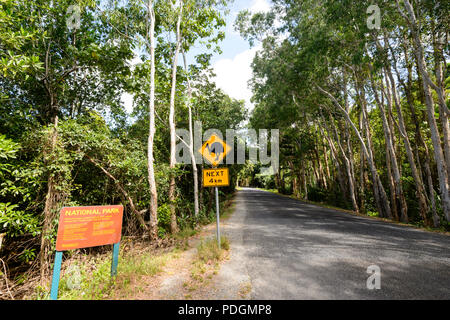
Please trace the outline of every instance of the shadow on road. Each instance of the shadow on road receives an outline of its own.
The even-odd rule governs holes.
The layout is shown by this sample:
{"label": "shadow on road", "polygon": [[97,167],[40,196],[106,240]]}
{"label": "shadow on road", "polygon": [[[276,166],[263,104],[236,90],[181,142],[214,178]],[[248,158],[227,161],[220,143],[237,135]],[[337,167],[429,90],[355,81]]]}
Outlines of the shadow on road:
{"label": "shadow on road", "polygon": [[[254,298],[259,299],[450,299],[449,281],[450,277],[450,240],[448,236],[352,215],[331,209],[316,206],[255,189],[243,189],[239,194],[237,206],[245,206],[246,214],[243,230],[248,269],[254,286]],[[378,265],[381,269],[381,290],[367,290],[366,281],[370,275],[366,272],[369,265]]]}

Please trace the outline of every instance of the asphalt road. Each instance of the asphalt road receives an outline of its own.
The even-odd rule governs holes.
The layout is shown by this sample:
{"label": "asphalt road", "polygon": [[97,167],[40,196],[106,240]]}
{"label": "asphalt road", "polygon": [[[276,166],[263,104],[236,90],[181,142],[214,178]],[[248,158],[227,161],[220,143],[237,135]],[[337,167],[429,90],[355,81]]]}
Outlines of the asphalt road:
{"label": "asphalt road", "polygon": [[[239,232],[242,236],[242,244],[239,254],[239,263],[247,271],[252,287],[250,299],[292,300],[303,299],[450,299],[450,236],[418,230],[413,228],[356,216],[343,212],[316,206],[255,189],[245,188],[237,194],[235,218],[240,221]],[[373,265],[380,267],[380,289],[368,290],[367,279],[372,275],[367,272],[367,268]]]}

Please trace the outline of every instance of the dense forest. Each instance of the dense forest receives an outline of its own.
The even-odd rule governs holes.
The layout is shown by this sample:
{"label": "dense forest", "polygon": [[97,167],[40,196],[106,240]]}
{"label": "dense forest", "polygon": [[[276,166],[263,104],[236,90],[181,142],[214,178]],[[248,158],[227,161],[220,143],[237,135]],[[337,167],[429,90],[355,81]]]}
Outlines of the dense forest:
{"label": "dense forest", "polygon": [[273,0],[271,12],[252,14],[248,11],[241,12],[235,24],[236,29],[252,44],[262,46],[252,64],[253,76],[251,83],[256,107],[252,114],[250,123],[253,128],[280,128],[280,172],[274,177],[258,175],[258,165],[249,164],[242,173],[242,184],[272,189],[304,199],[329,204],[364,214],[425,226],[448,228],[450,216],[449,172],[450,168],[450,144],[448,94],[450,87],[449,58],[449,32],[450,2],[398,0],[394,1]]}
{"label": "dense forest", "polygon": [[[121,204],[125,206],[123,236],[134,236],[156,245],[184,228],[192,228],[215,219],[212,190],[203,188],[200,178],[202,165],[176,165],[175,155],[178,138],[176,128],[192,129],[193,121],[201,121],[204,129],[237,129],[246,116],[245,103],[230,98],[212,82],[211,54],[220,50],[227,1],[178,1],[106,1],[88,0],[74,1],[20,0],[0,0],[0,194],[0,298],[11,299],[9,291],[21,296],[20,283],[38,278],[43,283],[48,283],[55,250],[55,242],[59,212],[62,207]],[[124,92],[134,97],[132,113],[126,112],[122,99]],[[194,45],[201,46],[203,51],[189,62],[187,55]],[[234,181],[230,187],[221,189],[221,195],[232,194],[235,185]],[[232,179],[236,180],[238,165],[231,169]]]}

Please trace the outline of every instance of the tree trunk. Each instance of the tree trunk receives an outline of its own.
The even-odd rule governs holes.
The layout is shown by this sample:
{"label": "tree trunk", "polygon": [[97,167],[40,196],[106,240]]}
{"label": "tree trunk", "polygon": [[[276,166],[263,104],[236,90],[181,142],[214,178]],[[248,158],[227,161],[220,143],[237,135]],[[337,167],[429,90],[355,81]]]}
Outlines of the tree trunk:
{"label": "tree trunk", "polygon": [[[426,193],[424,184],[422,179],[423,175],[420,165],[419,146],[423,146],[425,153],[424,167],[425,169],[425,175],[427,182],[429,195],[428,200],[431,204],[431,209],[434,227],[438,228],[440,224],[440,220],[436,210],[435,192],[433,182],[430,165],[431,161],[427,144],[423,139],[414,104],[414,99],[412,95],[412,86],[413,82],[412,69],[412,63],[410,62],[407,48],[406,37],[404,34],[402,44],[408,72],[407,84],[403,81],[397,68],[395,68],[398,80],[403,87],[405,92],[412,120],[415,127],[415,133],[416,145],[415,150],[418,166],[419,175],[424,191],[423,195],[426,199]],[[391,47],[392,56],[394,54]]]}
{"label": "tree trunk", "polygon": [[149,235],[151,240],[156,240],[158,237],[158,206],[157,189],[155,177],[154,162],[154,139],[156,131],[155,126],[155,40],[154,36],[155,26],[155,14],[153,6],[153,0],[149,0],[147,6],[148,14],[148,18],[150,21],[150,25],[148,28],[148,36],[150,47],[149,47],[151,63],[150,78],[150,86],[149,109],[149,134],[148,139],[147,160],[148,178],[150,193],[150,212]]}
{"label": "tree trunk", "polygon": [[[429,73],[428,75],[427,67],[424,56],[424,49],[421,41],[416,18],[412,5],[408,0],[404,0],[405,7],[408,13],[408,16],[401,10],[398,1],[396,0],[399,11],[408,23],[414,38],[414,48],[419,70],[422,80],[422,86],[426,103],[428,120],[434,149],[434,155],[437,167],[442,204],[443,211],[447,220],[450,221],[450,199],[448,175],[446,162],[441,144],[439,131],[436,122],[435,115],[434,102],[431,93],[430,86],[436,86],[431,80]],[[437,89],[438,94],[439,96],[439,89]],[[445,108],[443,112],[447,112]]]}
{"label": "tree trunk", "polygon": [[433,39],[434,59],[436,80],[437,84],[435,86],[432,82],[432,87],[436,92],[438,97],[439,111],[443,135],[444,157],[445,155],[447,172],[450,170],[450,131],[448,118],[449,114],[449,110],[446,103],[446,93],[445,74],[443,70],[443,63],[446,63],[443,52],[443,47],[447,44],[445,40],[445,36],[435,28],[433,23]]}
{"label": "tree trunk", "polygon": [[[200,179],[199,186],[200,184],[199,199],[199,210],[201,211],[203,210],[205,206],[204,207],[203,192],[204,188],[203,187],[203,183],[202,179],[203,179],[202,175],[200,175]],[[201,168],[200,172],[203,172],[203,163],[200,164]]]}
{"label": "tree trunk", "polygon": [[296,174],[295,173],[295,169],[294,165],[292,161],[288,161],[288,164],[291,171],[292,181],[292,194],[295,196],[297,196],[298,183]]}
{"label": "tree trunk", "polygon": [[[387,67],[388,76],[390,80],[396,108],[398,116],[398,121],[399,131],[402,138],[404,142],[405,149],[412,174],[414,180],[418,199],[419,203],[419,210],[425,224],[428,225],[429,224],[427,216],[429,210],[426,197],[426,194],[423,182],[417,168],[414,155],[409,139],[407,132],[399,97],[395,85],[395,83],[390,67]],[[400,78],[400,76],[397,72],[398,78]],[[393,62],[396,63],[395,57]]]}
{"label": "tree trunk", "polygon": [[323,144],[323,151],[325,164],[326,174],[326,178],[328,182],[331,178],[330,170],[329,165],[327,150],[324,144],[323,143],[323,139],[320,140],[322,140],[321,144]]}
{"label": "tree trunk", "polygon": [[183,57],[185,69],[187,75],[188,95],[188,101],[189,123],[190,144],[189,146],[191,161],[193,167],[194,201],[194,213],[197,217],[199,213],[199,207],[198,184],[198,173],[194,150],[193,124],[192,115],[192,89],[189,75],[188,74],[188,69],[185,54],[183,50]]}
{"label": "tree trunk", "polygon": [[[43,213],[44,221],[41,234],[40,255],[40,276],[41,284],[44,284],[46,278],[50,269],[51,250],[51,237],[54,227],[54,222],[58,216],[58,211],[62,205],[66,196],[65,191],[60,188],[61,181],[60,180],[60,172],[53,170],[49,174],[46,199]],[[58,143],[58,122],[59,120],[56,114],[53,119],[53,127],[48,138],[48,150],[44,151],[45,160],[48,167],[51,166],[56,159],[55,151]]]}
{"label": "tree trunk", "polygon": [[[332,94],[320,87],[321,86],[316,85],[319,90],[331,99],[338,108],[343,114],[346,120],[351,127],[354,131],[358,138],[361,143],[365,155],[368,161],[371,171],[373,179],[374,191],[374,195],[376,200],[376,204],[379,211],[381,217],[385,217],[392,218],[392,215],[386,193],[381,183],[375,164],[372,154],[371,149],[369,153],[370,144],[367,148],[366,144],[362,138],[360,133],[354,124],[347,112],[334,97]],[[365,104],[363,101],[362,105],[363,113],[363,125],[367,120],[365,113]],[[365,127],[368,144],[370,141],[370,135],[367,124],[366,122]]]}
{"label": "tree trunk", "polygon": [[[395,149],[393,143],[393,132],[391,131],[391,127],[386,116],[386,111],[384,107],[384,102],[380,100],[377,92],[377,88],[371,75],[370,74],[372,88],[375,96],[376,103],[378,106],[382,120],[386,146],[386,158],[388,178],[391,185],[391,201],[392,211],[395,219],[399,219],[398,210],[400,210],[400,218],[402,222],[408,222],[407,209],[402,187],[401,178],[396,157]],[[392,103],[389,88],[387,87],[385,92],[383,87],[379,89],[386,97],[388,105],[391,110]]]}
{"label": "tree trunk", "polygon": [[320,179],[316,164],[316,162],[314,158],[312,158],[311,161],[312,166],[313,170],[313,172],[315,180],[313,184],[314,185],[319,188],[321,187],[319,181],[320,183]]}
{"label": "tree trunk", "polygon": [[[322,164],[320,160],[320,156],[318,150],[319,145],[318,144],[318,139],[316,139],[316,147],[313,151],[317,162],[318,163],[318,167],[320,179],[320,182],[321,188],[326,189],[327,189],[327,184],[325,175]],[[317,127],[316,129],[316,138],[318,134],[318,132]]]}
{"label": "tree trunk", "polygon": [[345,181],[344,174],[342,171],[341,165],[338,158],[338,153],[335,147],[330,135],[330,131],[326,123],[326,119],[322,116],[327,133],[327,135],[325,135],[323,131],[322,126],[318,125],[322,135],[328,141],[330,148],[330,153],[332,158],[335,163],[340,190],[346,199],[347,197],[347,189],[345,186]]}
{"label": "tree trunk", "polygon": [[[400,213],[400,220],[405,223],[409,222],[407,211],[407,206],[406,201],[403,190],[403,185],[401,177],[401,166],[399,166],[397,159],[397,151],[395,139],[395,133],[393,123],[394,122],[392,98],[393,94],[390,89],[388,80],[386,74],[385,75],[386,88],[382,83],[381,88],[382,93],[386,98],[388,111],[387,116],[387,120],[386,124],[388,127],[387,135],[390,136],[390,158],[392,167],[392,171],[394,180],[395,192],[395,200],[397,208]],[[398,217],[398,213],[395,213],[395,216]]]}
{"label": "tree trunk", "polygon": [[[349,195],[353,208],[355,212],[359,213],[359,209],[358,205],[356,201],[356,195],[354,181],[350,162],[349,158],[346,154],[344,149],[341,144],[339,135],[338,134],[336,126],[333,120],[331,119],[330,123],[332,123],[336,141],[343,156],[347,174],[349,191]],[[331,113],[330,116],[331,118]]]}
{"label": "tree trunk", "polygon": [[[404,142],[406,152],[409,164],[412,172],[412,176],[414,180],[416,189],[416,193],[419,203],[419,211],[426,225],[429,225],[427,215],[429,210],[428,205],[425,188],[422,179],[420,171],[417,168],[413,151],[408,136],[401,106],[400,100],[390,66],[388,61],[386,61],[386,66],[385,71],[387,76],[385,81],[390,83],[398,116],[398,128],[401,136]],[[414,109],[410,90],[408,89],[403,81],[397,68],[397,60],[392,48],[389,44],[387,36],[385,32],[384,36],[385,42],[385,49],[389,48],[391,52],[394,68],[396,72],[399,83],[403,85],[407,96],[407,101],[414,114]],[[408,58],[406,50],[405,53],[405,59],[408,65]],[[410,77],[410,68],[408,68],[409,75]],[[420,128],[419,133],[420,135]]]}
{"label": "tree trunk", "polygon": [[302,178],[304,193],[304,200],[308,200],[308,191],[307,182],[307,178],[304,165],[303,167],[302,165],[301,174],[302,172]]}
{"label": "tree trunk", "polygon": [[170,204],[171,218],[170,228],[172,233],[176,233],[179,229],[177,224],[176,209],[175,205],[176,199],[175,191],[176,193],[175,172],[174,172],[176,165],[176,135],[175,112],[175,103],[176,87],[177,75],[178,59],[181,43],[181,29],[180,31],[183,8],[183,1],[180,1],[180,7],[178,15],[176,34],[176,46],[173,58],[172,73],[172,83],[170,101],[169,126],[170,130],[170,179],[168,196]]}
{"label": "tree trunk", "polygon": [[[366,180],[365,162],[365,158],[363,149],[361,146],[360,157],[360,188],[359,193],[360,199],[359,197],[360,203],[360,208],[361,212],[365,213],[365,187],[367,179]],[[359,117],[359,127],[361,131],[362,132],[363,132],[363,128],[362,117],[363,119],[362,112]]]}
{"label": "tree trunk", "polygon": [[[345,130],[343,130],[346,149],[341,148],[343,153],[347,153],[348,164],[350,168],[349,172],[352,185],[351,195],[353,206],[356,212],[359,212],[359,210],[356,199],[357,199],[357,192],[355,187],[356,183],[353,152],[351,142],[351,136],[350,132],[351,130],[347,122],[344,121],[344,126]],[[343,71],[344,75],[344,88],[345,110],[350,114],[350,109],[348,87],[348,78],[347,71],[344,67]]]}

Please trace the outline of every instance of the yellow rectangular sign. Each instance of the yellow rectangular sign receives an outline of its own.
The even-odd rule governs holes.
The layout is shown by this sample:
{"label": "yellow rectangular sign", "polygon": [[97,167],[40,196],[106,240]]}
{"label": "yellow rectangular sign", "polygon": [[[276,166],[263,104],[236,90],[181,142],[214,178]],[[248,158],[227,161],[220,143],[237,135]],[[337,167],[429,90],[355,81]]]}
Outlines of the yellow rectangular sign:
{"label": "yellow rectangular sign", "polygon": [[218,168],[214,169],[203,169],[203,186],[206,187],[220,187],[229,186],[229,169],[227,168]]}

